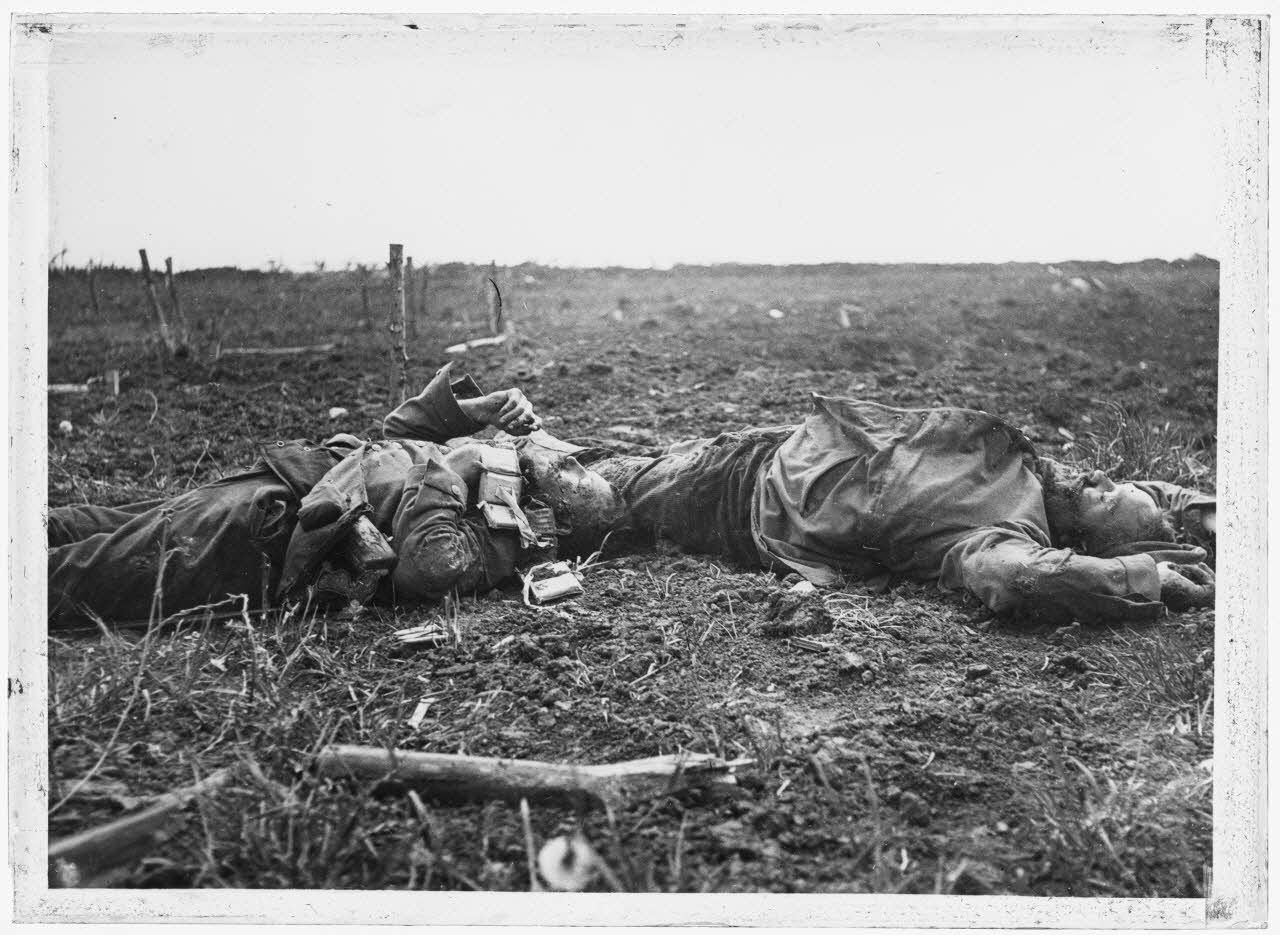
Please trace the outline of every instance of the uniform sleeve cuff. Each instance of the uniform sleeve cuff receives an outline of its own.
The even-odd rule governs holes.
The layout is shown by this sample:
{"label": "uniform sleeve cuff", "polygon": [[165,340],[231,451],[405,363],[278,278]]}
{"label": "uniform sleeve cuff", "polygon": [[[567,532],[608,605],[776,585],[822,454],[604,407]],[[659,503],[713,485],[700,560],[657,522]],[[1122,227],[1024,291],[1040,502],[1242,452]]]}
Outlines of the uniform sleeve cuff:
{"label": "uniform sleeve cuff", "polygon": [[1159,601],[1161,592],[1158,572],[1154,558],[1148,554],[1118,556],[1116,559],[1125,570],[1129,588],[1129,593],[1141,595],[1152,601]]}
{"label": "uniform sleeve cuff", "polygon": [[422,394],[423,401],[432,408],[441,421],[447,435],[453,437],[469,435],[481,430],[484,426],[467,416],[458,404],[458,398],[472,398],[468,395],[455,395],[454,386],[461,385],[464,391],[472,387],[479,396],[479,388],[469,375],[451,383],[449,376],[450,364],[440,369]]}
{"label": "uniform sleeve cuff", "polygon": [[[468,375],[454,381],[449,380],[452,364],[447,364],[438,371],[421,393],[405,401],[384,419],[384,434],[388,437],[406,437],[439,440],[470,435],[482,429],[484,425],[465,415],[458,402],[458,398],[469,398],[471,393],[479,394],[479,388]],[[456,395],[455,386],[462,395]]]}
{"label": "uniform sleeve cuff", "polygon": [[471,376],[468,374],[450,383],[450,388],[455,399],[470,399],[479,397],[485,395]]}

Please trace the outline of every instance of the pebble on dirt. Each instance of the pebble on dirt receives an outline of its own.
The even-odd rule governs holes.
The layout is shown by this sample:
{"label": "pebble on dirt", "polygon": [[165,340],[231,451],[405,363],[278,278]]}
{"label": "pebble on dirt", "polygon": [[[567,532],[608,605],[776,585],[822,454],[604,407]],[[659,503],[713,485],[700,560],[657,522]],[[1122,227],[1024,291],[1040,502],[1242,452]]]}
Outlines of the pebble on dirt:
{"label": "pebble on dirt", "polygon": [[1072,648],[1079,644],[1082,629],[1079,622],[1073,622],[1068,625],[1056,628],[1048,637],[1048,642],[1055,645],[1060,645]]}
{"label": "pebble on dirt", "polygon": [[583,890],[599,875],[600,859],[589,843],[579,834],[571,837],[562,835],[550,839],[540,849],[537,860],[539,874],[551,889],[564,892],[578,892]]}
{"label": "pebble on dirt", "polygon": [[854,652],[846,652],[841,655],[837,670],[842,674],[854,674],[870,669],[870,665],[862,655]]}
{"label": "pebble on dirt", "polygon": [[929,805],[921,796],[909,791],[903,791],[899,798],[899,809],[904,818],[912,824],[919,826],[927,825],[931,820],[931,809]]}
{"label": "pebble on dirt", "polygon": [[966,679],[971,681],[990,677],[993,672],[991,666],[984,664],[976,664],[968,667],[966,671]]}

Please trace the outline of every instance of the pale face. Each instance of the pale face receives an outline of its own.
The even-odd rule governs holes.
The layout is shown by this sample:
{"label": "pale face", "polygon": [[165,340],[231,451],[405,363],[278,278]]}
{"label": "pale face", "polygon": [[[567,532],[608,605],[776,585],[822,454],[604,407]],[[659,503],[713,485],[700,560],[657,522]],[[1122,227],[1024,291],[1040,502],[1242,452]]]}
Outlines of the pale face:
{"label": "pale face", "polygon": [[604,478],[583,466],[572,456],[529,457],[527,451],[521,458],[522,467],[532,482],[533,492],[552,507],[559,523],[568,525],[572,531],[568,538],[562,537],[562,543],[585,554],[599,545],[606,533],[624,526],[628,515],[626,504],[618,491]]}
{"label": "pale face", "polygon": [[1136,541],[1145,537],[1145,533],[1161,520],[1162,512],[1152,497],[1129,483],[1116,484],[1100,470],[1083,476],[1076,506],[1078,528],[1082,536],[1092,547],[1090,551],[1121,543]]}

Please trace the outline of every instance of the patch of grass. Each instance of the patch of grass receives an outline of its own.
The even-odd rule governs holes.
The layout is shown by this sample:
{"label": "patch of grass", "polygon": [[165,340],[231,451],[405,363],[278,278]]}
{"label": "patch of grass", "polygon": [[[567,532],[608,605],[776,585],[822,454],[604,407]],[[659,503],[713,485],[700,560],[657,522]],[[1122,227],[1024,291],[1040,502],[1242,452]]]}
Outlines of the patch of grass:
{"label": "patch of grass", "polygon": [[1097,652],[1105,664],[1105,677],[1119,686],[1129,695],[1174,716],[1174,730],[1186,732],[1194,731],[1197,736],[1212,738],[1211,706],[1213,695],[1212,654],[1196,651],[1181,634],[1156,633],[1139,639],[1117,631],[1106,647],[1100,647]]}
{"label": "patch of grass", "polygon": [[[1212,778],[1201,769],[1170,760],[1168,767],[1177,772],[1174,779],[1159,784],[1136,774],[1120,780],[1100,774],[1077,758],[1054,753],[1050,758],[1053,768],[1050,780],[1022,790],[1034,805],[1030,823],[1042,848],[1038,854],[1038,884],[1066,895],[1203,896],[1205,883],[1200,858],[1206,853],[1212,830]],[[1169,880],[1180,881],[1174,893],[1170,891]]]}
{"label": "patch of grass", "polygon": [[1138,416],[1122,405],[1111,403],[1093,418],[1093,428],[1078,439],[1068,454],[1068,461],[1083,469],[1099,469],[1116,479],[1155,480],[1191,487],[1212,490],[1216,476],[1216,450],[1207,444],[1202,433],[1185,426]]}

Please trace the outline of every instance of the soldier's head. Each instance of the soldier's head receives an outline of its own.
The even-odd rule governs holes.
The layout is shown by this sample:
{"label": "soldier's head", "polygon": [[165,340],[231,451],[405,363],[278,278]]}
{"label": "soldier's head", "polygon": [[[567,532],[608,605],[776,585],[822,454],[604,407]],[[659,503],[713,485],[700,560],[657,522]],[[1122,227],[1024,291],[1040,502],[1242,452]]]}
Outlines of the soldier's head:
{"label": "soldier's head", "polygon": [[529,493],[552,508],[555,516],[561,557],[586,556],[600,547],[608,533],[625,529],[629,524],[629,511],[619,491],[603,477],[585,467],[572,455],[546,452],[526,447],[520,452],[521,469],[530,486]]}
{"label": "soldier's head", "polygon": [[1177,534],[1166,515],[1151,496],[1133,484],[1113,482],[1102,470],[1073,475],[1060,465],[1053,465],[1047,476],[1043,476],[1046,512],[1056,545],[1070,548],[1094,556],[1116,554],[1124,544],[1140,542],[1174,542]]}

